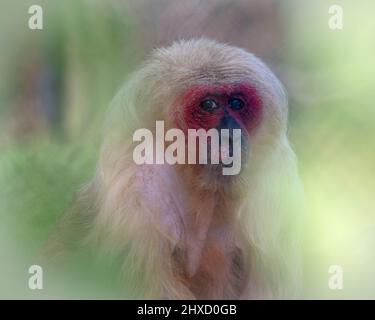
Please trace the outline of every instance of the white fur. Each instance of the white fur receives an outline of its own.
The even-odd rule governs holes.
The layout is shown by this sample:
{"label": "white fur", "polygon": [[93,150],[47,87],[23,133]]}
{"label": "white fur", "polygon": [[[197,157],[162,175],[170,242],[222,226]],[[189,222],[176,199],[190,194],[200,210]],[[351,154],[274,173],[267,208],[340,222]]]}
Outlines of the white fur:
{"label": "white fur", "polygon": [[[126,252],[124,260],[124,272],[128,278],[134,277],[135,288],[140,289],[138,297],[194,298],[191,292],[171,274],[173,270],[171,254],[177,245],[187,237],[184,230],[190,192],[174,168],[168,165],[143,167],[136,166],[132,160],[132,133],[139,128],[153,129],[156,120],[166,120],[167,129],[173,127],[171,116],[175,103],[187,88],[194,84],[249,82],[261,93],[264,109],[263,121],[251,140],[249,161],[236,181],[245,192],[239,209],[232,213],[235,221],[231,235],[236,235],[233,241],[247,252],[252,267],[250,277],[241,298],[294,298],[299,290],[301,278],[299,243],[300,222],[303,216],[303,194],[297,171],[295,155],[289,145],[286,134],[287,122],[287,100],[282,85],[266,65],[253,55],[244,50],[205,39],[175,42],[172,46],[154,51],[139,71],[133,75],[114,100],[105,129],[105,135],[97,173],[88,188],[95,198],[96,207],[89,239],[108,244],[106,248],[118,253]],[[202,241],[197,233],[191,251],[189,265],[193,273],[199,261]],[[214,188],[215,182],[202,175],[201,188]],[[206,232],[203,226],[200,232]]]}

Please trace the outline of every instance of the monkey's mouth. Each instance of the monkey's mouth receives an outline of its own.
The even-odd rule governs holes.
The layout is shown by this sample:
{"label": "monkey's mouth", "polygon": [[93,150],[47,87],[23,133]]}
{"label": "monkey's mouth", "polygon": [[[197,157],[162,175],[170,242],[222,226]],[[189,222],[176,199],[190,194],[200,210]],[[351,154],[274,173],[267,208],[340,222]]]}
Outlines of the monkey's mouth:
{"label": "monkey's mouth", "polygon": [[242,162],[246,160],[247,154],[247,143],[248,138],[241,135],[238,141],[234,141],[231,139],[227,142],[222,143],[222,139],[220,139],[219,145],[215,147],[218,150],[211,151],[212,145],[208,143],[207,154],[208,164],[217,165],[224,167],[232,167],[234,162]]}

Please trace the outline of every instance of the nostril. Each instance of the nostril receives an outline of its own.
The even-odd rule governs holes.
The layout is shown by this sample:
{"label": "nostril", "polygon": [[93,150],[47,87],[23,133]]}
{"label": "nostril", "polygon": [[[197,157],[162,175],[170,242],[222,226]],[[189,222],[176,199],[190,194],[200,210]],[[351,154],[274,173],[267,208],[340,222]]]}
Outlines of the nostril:
{"label": "nostril", "polygon": [[229,130],[232,134],[233,129],[241,129],[241,127],[239,123],[233,117],[228,115],[224,115],[221,120],[219,125],[219,129],[229,129]]}

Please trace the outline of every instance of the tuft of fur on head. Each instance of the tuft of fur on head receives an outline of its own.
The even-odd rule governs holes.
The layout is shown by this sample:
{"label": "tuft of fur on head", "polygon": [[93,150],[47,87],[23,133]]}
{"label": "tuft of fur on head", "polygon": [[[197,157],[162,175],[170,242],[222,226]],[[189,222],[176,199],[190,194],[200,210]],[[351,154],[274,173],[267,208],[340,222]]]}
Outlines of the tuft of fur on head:
{"label": "tuft of fur on head", "polygon": [[[104,244],[105,250],[124,256],[124,272],[137,280],[135,285],[141,292],[139,297],[198,298],[194,286],[200,281],[206,281],[204,275],[224,284],[210,283],[212,288],[202,295],[206,298],[290,298],[297,294],[300,283],[299,225],[303,215],[303,192],[298,176],[295,156],[286,137],[287,121],[287,100],[283,87],[278,79],[260,59],[242,49],[205,39],[174,42],[170,47],[155,50],[139,70],[132,75],[124,87],[113,100],[105,128],[105,134],[96,175],[78,199],[84,209],[87,200],[96,205],[84,216],[85,224],[90,226],[84,240]],[[179,106],[186,90],[194,86],[217,85],[229,85],[246,82],[251,84],[260,96],[262,103],[262,120],[251,135],[251,144],[246,164],[237,177],[215,177],[208,167],[198,173],[190,166],[146,165],[141,168],[133,163],[132,154],[134,146],[132,135],[137,128],[147,128],[154,132],[156,120],[164,120],[167,130],[184,121],[182,110]],[[227,249],[226,241],[237,250],[241,250],[241,268],[249,269],[246,275],[233,280],[225,257],[218,254],[214,257],[215,250],[232,252],[233,247]],[[205,268],[220,269],[215,276],[201,266],[206,262]],[[204,245],[198,239],[204,235]],[[216,235],[223,228],[225,234]],[[212,264],[214,260],[223,267]],[[212,212],[205,217],[204,212]]]}

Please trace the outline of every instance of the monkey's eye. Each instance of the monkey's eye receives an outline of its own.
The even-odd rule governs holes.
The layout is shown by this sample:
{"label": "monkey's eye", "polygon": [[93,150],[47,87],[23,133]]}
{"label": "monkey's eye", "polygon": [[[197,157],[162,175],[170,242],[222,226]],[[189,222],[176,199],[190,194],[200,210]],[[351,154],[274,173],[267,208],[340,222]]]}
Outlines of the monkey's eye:
{"label": "monkey's eye", "polygon": [[200,103],[200,107],[206,111],[208,112],[212,112],[215,111],[219,107],[216,101],[212,99],[207,99],[205,100],[204,100]]}
{"label": "monkey's eye", "polygon": [[229,106],[234,110],[239,110],[243,108],[245,104],[244,101],[238,98],[233,98],[229,100]]}

